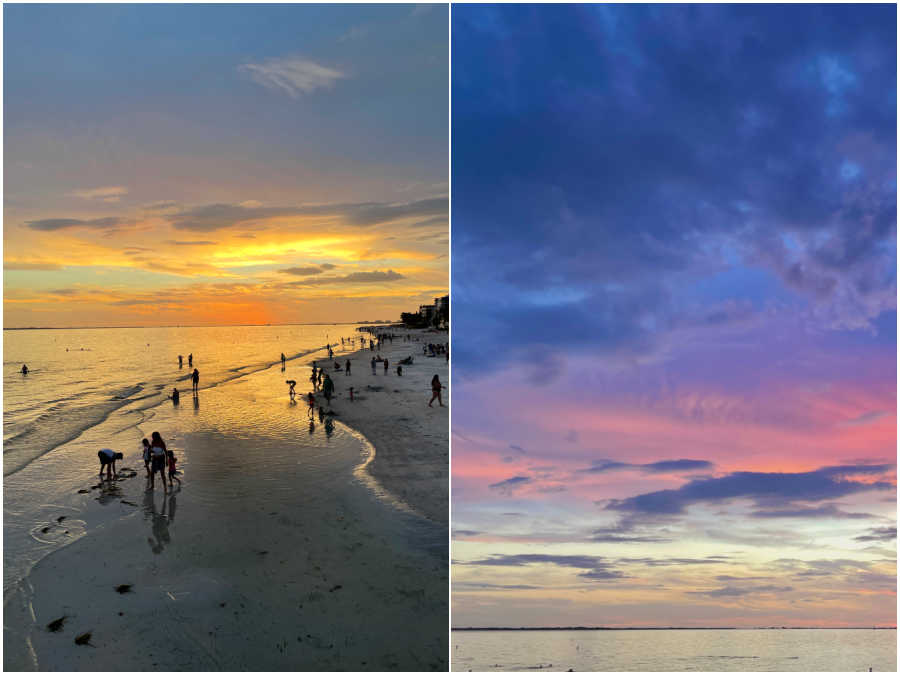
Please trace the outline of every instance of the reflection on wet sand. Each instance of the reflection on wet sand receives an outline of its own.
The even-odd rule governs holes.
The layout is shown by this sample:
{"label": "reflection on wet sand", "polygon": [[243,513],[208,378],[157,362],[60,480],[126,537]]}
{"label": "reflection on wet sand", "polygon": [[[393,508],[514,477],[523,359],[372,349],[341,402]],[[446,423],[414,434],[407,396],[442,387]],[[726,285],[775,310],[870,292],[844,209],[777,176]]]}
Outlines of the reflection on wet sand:
{"label": "reflection on wet sand", "polygon": [[169,533],[169,525],[174,522],[177,505],[177,493],[181,491],[181,481],[176,479],[168,493],[163,493],[161,510],[157,510],[156,497],[156,491],[149,489],[145,491],[143,507],[146,520],[150,520],[152,537],[148,537],[147,542],[154,554],[160,554],[171,541]]}

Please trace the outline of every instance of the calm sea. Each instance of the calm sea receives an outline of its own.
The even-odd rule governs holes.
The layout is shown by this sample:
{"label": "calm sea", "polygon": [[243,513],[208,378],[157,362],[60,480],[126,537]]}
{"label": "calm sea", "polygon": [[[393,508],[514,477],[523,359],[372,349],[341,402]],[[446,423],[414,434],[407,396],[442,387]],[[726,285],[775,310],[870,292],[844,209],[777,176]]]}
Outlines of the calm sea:
{"label": "calm sea", "polygon": [[454,631],[452,635],[452,671],[596,671],[607,672],[630,671],[719,671],[868,672],[897,672],[897,630],[850,629],[754,629],[720,630],[697,629],[663,630]]}
{"label": "calm sea", "polygon": [[[282,351],[288,359],[289,376],[299,381],[298,391],[304,391],[308,369],[297,370],[299,364],[324,357],[326,343],[337,344],[336,354],[343,353],[341,339],[360,338],[355,325],[123,328],[64,330],[4,330],[3,365],[4,590],[22,577],[39,558],[79,537],[86,527],[78,489],[85,487],[85,474],[97,475],[96,450],[107,446],[137,457],[142,426],[155,415],[154,409],[163,404],[174,386],[182,393],[181,407],[191,407],[189,353],[200,374],[200,391],[267,369],[280,361]],[[49,518],[61,512],[70,512],[65,528],[47,527]],[[184,368],[178,368],[178,354],[184,356]],[[30,369],[27,377],[20,373],[23,363]]]}

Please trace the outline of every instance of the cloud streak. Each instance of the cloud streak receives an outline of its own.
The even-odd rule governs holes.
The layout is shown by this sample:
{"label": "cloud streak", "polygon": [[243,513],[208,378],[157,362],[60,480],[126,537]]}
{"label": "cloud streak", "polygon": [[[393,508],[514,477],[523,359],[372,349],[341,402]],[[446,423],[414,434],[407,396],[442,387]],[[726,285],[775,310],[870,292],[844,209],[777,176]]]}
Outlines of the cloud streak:
{"label": "cloud streak", "polygon": [[269,89],[286,94],[296,100],[303,94],[308,94],[321,89],[331,89],[336,82],[347,77],[345,73],[339,70],[321,65],[310,60],[296,57],[284,57],[270,59],[260,63],[249,63],[239,66],[238,70],[249,75],[253,81]]}

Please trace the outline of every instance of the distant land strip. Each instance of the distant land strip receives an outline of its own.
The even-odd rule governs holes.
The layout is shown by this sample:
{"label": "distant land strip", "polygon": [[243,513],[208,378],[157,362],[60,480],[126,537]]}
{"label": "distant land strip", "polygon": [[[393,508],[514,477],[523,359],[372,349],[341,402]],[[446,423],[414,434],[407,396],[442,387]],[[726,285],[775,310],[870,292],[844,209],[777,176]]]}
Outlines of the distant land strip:
{"label": "distant land strip", "polygon": [[826,630],[896,630],[896,626],[867,626],[845,627],[799,626],[770,626],[748,627],[677,627],[673,626],[651,627],[600,627],[572,626],[570,627],[452,627],[451,631],[624,631],[647,630],[813,630],[817,629]]}

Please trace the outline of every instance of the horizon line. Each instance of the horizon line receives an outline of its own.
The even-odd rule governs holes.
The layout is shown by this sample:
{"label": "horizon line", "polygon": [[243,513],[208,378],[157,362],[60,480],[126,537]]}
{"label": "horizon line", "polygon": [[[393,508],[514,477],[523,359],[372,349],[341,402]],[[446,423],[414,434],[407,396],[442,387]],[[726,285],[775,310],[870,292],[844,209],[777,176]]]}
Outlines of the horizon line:
{"label": "horizon line", "polygon": [[179,324],[157,325],[127,325],[79,326],[64,327],[56,326],[37,327],[33,326],[11,327],[3,327],[3,330],[76,330],[122,328],[181,328],[204,327],[239,327],[262,326],[296,326],[319,325],[356,325],[379,324],[390,324],[401,323],[400,321],[384,320],[371,320],[369,321],[326,322],[286,323],[214,324]]}
{"label": "horizon line", "polygon": [[541,630],[552,631],[577,630],[581,631],[586,630],[795,630],[799,629],[806,630],[812,629],[833,630],[847,629],[852,630],[896,630],[896,625],[891,626],[717,626],[646,626],[624,627],[590,626],[525,627],[451,627],[451,631],[516,631]]}

